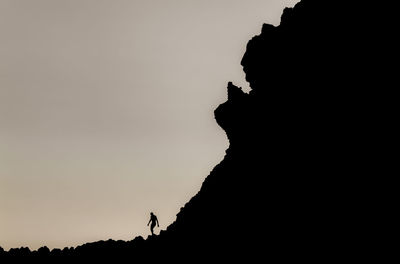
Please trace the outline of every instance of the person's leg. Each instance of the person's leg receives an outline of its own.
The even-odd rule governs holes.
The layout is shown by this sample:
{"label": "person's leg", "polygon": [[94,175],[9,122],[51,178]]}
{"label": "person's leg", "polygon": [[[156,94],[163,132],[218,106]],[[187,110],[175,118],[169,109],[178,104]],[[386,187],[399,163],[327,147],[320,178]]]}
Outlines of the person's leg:
{"label": "person's leg", "polygon": [[152,223],[151,226],[151,231],[152,235],[154,235],[154,231],[155,223]]}

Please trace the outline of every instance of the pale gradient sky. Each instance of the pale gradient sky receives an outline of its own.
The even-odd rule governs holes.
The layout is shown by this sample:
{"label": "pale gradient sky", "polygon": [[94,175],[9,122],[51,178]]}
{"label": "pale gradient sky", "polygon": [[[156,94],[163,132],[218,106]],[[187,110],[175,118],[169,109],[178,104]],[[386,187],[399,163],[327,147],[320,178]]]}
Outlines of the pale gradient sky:
{"label": "pale gradient sky", "polygon": [[34,250],[43,245],[61,248],[109,238],[129,240],[139,235],[147,237],[149,230],[146,225],[151,211],[156,212],[163,230],[175,220],[176,213],[199,189],[202,182],[216,164],[222,160],[228,142],[224,133],[214,121],[213,110],[226,99],[226,83],[230,81],[247,88],[240,63],[247,41],[253,36],[260,33],[262,22],[278,25],[283,7],[292,6],[298,0],[58,0],[0,0],[0,246],[4,248],[27,246]]}

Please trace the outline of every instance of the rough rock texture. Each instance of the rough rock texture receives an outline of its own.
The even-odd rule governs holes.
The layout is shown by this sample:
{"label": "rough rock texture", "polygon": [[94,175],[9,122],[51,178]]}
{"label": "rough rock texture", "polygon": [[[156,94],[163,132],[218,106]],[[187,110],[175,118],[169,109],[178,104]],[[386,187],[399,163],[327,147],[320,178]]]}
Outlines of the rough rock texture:
{"label": "rough rock texture", "polygon": [[371,20],[371,10],[366,3],[357,7],[356,1],[337,1],[303,0],[293,8],[285,9],[280,26],[264,25],[261,34],[251,39],[241,62],[252,91],[247,94],[231,83],[228,84],[228,100],[215,110],[216,121],[226,132],[230,145],[222,162],[216,166],[205,180],[199,192],[178,213],[176,221],[158,236],[130,241],[101,241],[53,253],[65,256],[81,255],[91,258],[117,258],[134,260],[186,262],[215,261],[277,262],[298,261],[316,262],[347,261],[373,256],[372,246],[375,235],[372,225],[381,197],[379,177],[383,177],[391,171],[394,160],[392,154],[396,129],[394,107],[388,68],[382,60],[391,54],[378,23],[377,15]]}

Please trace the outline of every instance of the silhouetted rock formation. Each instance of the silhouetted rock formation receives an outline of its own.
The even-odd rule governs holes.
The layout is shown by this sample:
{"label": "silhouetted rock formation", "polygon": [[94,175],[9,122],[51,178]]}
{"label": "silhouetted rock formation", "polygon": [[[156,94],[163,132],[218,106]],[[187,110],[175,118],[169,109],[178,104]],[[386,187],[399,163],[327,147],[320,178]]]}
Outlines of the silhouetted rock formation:
{"label": "silhouetted rock formation", "polygon": [[[119,258],[188,262],[222,260],[226,263],[241,260],[252,263],[259,259],[263,262],[305,261],[318,263],[339,260],[352,260],[370,255],[372,234],[365,232],[371,228],[371,213],[377,205],[378,183],[375,178],[388,172],[394,159],[390,151],[395,133],[393,106],[387,84],[386,69],[379,62],[387,47],[381,36],[381,31],[371,21],[369,8],[347,1],[304,0],[293,8],[285,9],[280,26],[263,25],[261,34],[250,40],[241,63],[252,90],[247,94],[231,83],[228,84],[228,100],[215,110],[216,121],[226,131],[230,144],[223,161],[215,167],[205,180],[199,192],[178,213],[176,221],[158,236],[150,237],[146,240],[140,237],[128,242],[116,241],[102,241],[56,252],[50,251],[52,255]],[[39,252],[40,256],[49,254],[48,250]]]}

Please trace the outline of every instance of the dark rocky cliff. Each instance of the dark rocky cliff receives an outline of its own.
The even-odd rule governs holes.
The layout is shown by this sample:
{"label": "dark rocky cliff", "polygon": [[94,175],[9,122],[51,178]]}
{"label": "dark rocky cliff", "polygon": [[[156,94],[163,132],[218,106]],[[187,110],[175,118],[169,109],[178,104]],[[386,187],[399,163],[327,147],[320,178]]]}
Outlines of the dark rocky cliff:
{"label": "dark rocky cliff", "polygon": [[250,263],[257,260],[276,262],[293,261],[323,262],[356,259],[360,256],[370,256],[373,237],[371,226],[371,214],[378,206],[379,182],[377,178],[390,172],[394,157],[390,153],[396,132],[394,121],[396,117],[388,77],[382,58],[387,56],[389,48],[382,37],[381,29],[372,23],[367,3],[360,7],[353,1],[335,1],[303,0],[293,8],[285,9],[280,26],[264,25],[261,34],[249,41],[241,63],[252,91],[245,93],[232,83],[228,83],[228,100],[215,110],[216,121],[225,130],[230,143],[223,161],[215,167],[205,180],[199,192],[178,213],[176,221],[158,236],[145,240],[138,238],[130,242],[114,241],[97,242],[57,253],[61,256],[81,255],[91,258],[104,257],[136,260],[189,262],[221,260],[225,262],[242,260]]}

